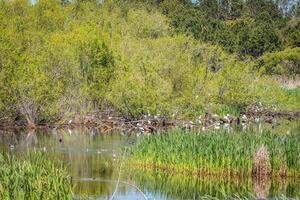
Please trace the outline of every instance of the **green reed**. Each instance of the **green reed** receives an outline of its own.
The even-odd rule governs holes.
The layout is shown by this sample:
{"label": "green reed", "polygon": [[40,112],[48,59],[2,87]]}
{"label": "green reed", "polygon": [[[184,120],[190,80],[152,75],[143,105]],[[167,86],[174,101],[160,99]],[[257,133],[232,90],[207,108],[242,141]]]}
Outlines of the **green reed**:
{"label": "green reed", "polygon": [[21,158],[15,158],[17,157],[9,154],[4,155],[0,154],[0,199],[70,199],[72,196],[72,190],[71,179],[67,172],[62,163],[58,161],[54,161],[45,154],[41,153],[32,153],[28,155],[25,155]]}
{"label": "green reed", "polygon": [[176,171],[217,175],[220,174],[250,176],[252,173],[252,164],[254,155],[262,145],[266,145],[268,148],[271,166],[273,175],[277,175],[281,166],[287,167],[288,176],[299,176],[300,172],[300,161],[299,157],[300,147],[300,133],[286,135],[276,134],[269,132],[265,132],[261,134],[250,132],[240,132],[230,133],[223,131],[205,132],[195,132],[175,131],[165,134],[155,135],[142,137],[138,142],[137,146],[132,149],[133,159],[138,163],[144,166],[162,167],[164,169]]}

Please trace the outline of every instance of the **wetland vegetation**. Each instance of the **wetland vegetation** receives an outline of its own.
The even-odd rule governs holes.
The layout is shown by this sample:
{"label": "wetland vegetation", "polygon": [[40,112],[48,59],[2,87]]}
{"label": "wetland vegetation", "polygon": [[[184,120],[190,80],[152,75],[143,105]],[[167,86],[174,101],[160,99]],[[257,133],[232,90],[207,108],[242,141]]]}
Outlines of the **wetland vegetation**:
{"label": "wetland vegetation", "polygon": [[[133,150],[133,159],[144,168],[152,167],[173,173],[191,174],[196,176],[239,177],[258,176],[262,174],[276,177],[285,177],[290,176],[299,178],[300,172],[300,162],[299,158],[300,152],[300,137],[299,133],[279,134],[268,132],[259,133],[251,132],[242,132],[236,131],[234,132],[220,131],[196,132],[194,131],[174,131],[168,133],[145,137],[141,139]],[[265,154],[265,161],[255,155],[259,151],[266,151],[261,153]],[[254,171],[258,166],[260,171]],[[257,158],[260,163],[255,163]],[[267,172],[262,171],[267,169]]]}
{"label": "wetland vegetation", "polygon": [[[96,199],[106,199],[111,197],[116,187],[124,148],[130,149],[126,155],[126,161],[122,168],[116,199],[144,199],[141,193],[134,186],[138,187],[149,199],[167,200],[172,199],[220,199],[225,198],[240,199],[273,198],[284,197],[297,199],[300,195],[300,187],[299,178],[294,177],[293,170],[299,174],[299,161],[294,162],[295,151],[299,151],[292,145],[282,156],[288,155],[292,164],[289,171],[290,176],[279,176],[276,169],[273,176],[264,176],[260,177],[248,175],[252,171],[241,164],[248,160],[252,163],[256,150],[250,150],[254,147],[259,148],[262,143],[275,150],[269,149],[271,166],[280,166],[277,151],[285,150],[285,144],[279,142],[285,137],[285,141],[299,146],[295,140],[299,140],[299,135],[293,134],[286,136],[286,131],[293,133],[300,130],[299,123],[289,124],[282,124],[273,129],[267,124],[262,125],[264,135],[260,135],[260,131],[237,132],[241,135],[245,134],[251,145],[248,150],[247,140],[241,141],[242,135],[233,141],[240,142],[239,149],[244,148],[246,152],[253,155],[242,155],[241,151],[232,148],[238,145],[228,140],[229,151],[223,152],[216,150],[222,156],[228,155],[230,166],[224,174],[220,165],[212,161],[212,171],[219,175],[194,174],[189,169],[195,170],[194,166],[201,168],[195,159],[207,153],[213,152],[213,147],[223,147],[226,142],[215,143],[206,150],[202,147],[204,142],[198,141],[194,146],[190,145],[185,140],[175,141],[171,139],[187,138],[195,140],[206,138],[206,142],[215,138],[230,139],[235,135],[234,131],[226,133],[222,131],[186,132],[178,131],[168,135],[163,134],[154,136],[149,136],[133,133],[124,135],[117,132],[113,133],[102,133],[98,130],[89,128],[48,130],[38,129],[35,133],[24,130],[12,131],[0,131],[0,151],[13,155],[16,165],[30,165],[29,169],[44,169],[39,173],[39,170],[31,170],[37,172],[36,176],[31,173],[26,173],[27,168],[22,171],[10,171],[17,177],[9,176],[2,176],[12,181],[19,180],[18,184],[26,184],[22,181],[28,176],[38,182],[33,181],[29,182],[34,185],[36,190],[30,190],[40,192],[36,187],[40,189],[52,188],[53,184],[42,187],[39,180],[50,180],[46,184],[61,178],[60,174],[68,175],[66,180],[71,180],[73,199],[81,199],[85,198]],[[162,163],[167,160],[169,165],[175,164],[174,170],[170,172],[169,168],[161,168],[138,165],[136,161],[145,161],[151,150],[158,154],[157,159]],[[154,144],[148,146],[144,141],[155,141],[155,136],[164,138],[160,144],[169,146],[157,146],[161,151],[153,150]],[[246,173],[242,175],[229,176],[227,172],[235,168]],[[29,152],[37,154],[38,159],[32,159],[28,156]],[[203,156],[208,159],[206,163],[203,158],[203,166],[210,166],[209,156]],[[180,143],[187,151],[178,152]],[[56,163],[57,159],[64,164],[62,169]],[[7,174],[10,167],[4,164],[3,168]],[[267,132],[270,127],[273,132],[280,133],[273,136],[271,132]],[[183,168],[175,171],[180,164]],[[57,176],[52,177],[54,169]],[[186,154],[191,154],[191,158],[187,158]],[[52,165],[43,165],[44,161]],[[14,144],[13,149],[7,144]],[[140,147],[143,142],[146,148]],[[174,152],[179,153],[179,156],[175,156]],[[40,173],[47,172],[43,177]],[[168,152],[164,159],[162,155]],[[236,157],[241,154],[241,159]],[[271,140],[275,138],[275,143]],[[258,144],[253,143],[258,140]],[[68,186],[68,182],[63,185]],[[23,192],[22,187],[19,192]],[[258,136],[256,140],[254,135]],[[236,166],[241,163],[240,167]],[[174,142],[174,146],[170,142]]]}
{"label": "wetland vegetation", "polygon": [[116,0],[0,0],[0,150],[0,199],[26,199],[115,198],[133,199],[138,198],[168,199],[229,198],[299,198],[300,158],[300,130],[299,126],[300,106],[300,3],[296,0]]}
{"label": "wetland vegetation", "polygon": [[0,198],[4,200],[13,199],[70,199],[73,195],[73,187],[71,183],[71,178],[61,161],[56,160],[56,161],[51,160],[45,153],[37,152],[33,152],[21,157],[5,153],[0,155]]}
{"label": "wetland vegetation", "polygon": [[260,109],[278,112],[298,112],[300,107],[298,91],[299,83],[299,3],[267,0],[231,0],[227,1],[207,0],[192,2],[187,0],[141,1],[130,0],[124,1],[98,0],[80,1],[40,0],[32,2],[25,0],[0,0],[0,123],[4,125],[28,125],[33,128],[35,125],[77,123],[82,122],[85,116],[97,118],[104,112],[110,111],[115,116],[121,116],[128,120],[141,119],[143,115],[160,116],[167,118],[186,118],[197,117],[206,112],[220,114],[235,114],[247,113],[248,109],[258,105]]}

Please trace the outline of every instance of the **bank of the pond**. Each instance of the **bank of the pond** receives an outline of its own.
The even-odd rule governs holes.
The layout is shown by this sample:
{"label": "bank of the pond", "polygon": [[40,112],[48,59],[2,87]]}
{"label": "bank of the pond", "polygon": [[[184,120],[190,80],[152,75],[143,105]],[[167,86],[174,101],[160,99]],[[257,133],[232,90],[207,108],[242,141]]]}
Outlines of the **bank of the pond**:
{"label": "bank of the pond", "polygon": [[73,187],[71,183],[71,179],[62,163],[58,161],[54,161],[45,154],[39,153],[30,153],[32,154],[17,157],[12,155],[6,154],[0,154],[0,199],[6,200],[7,199],[50,199],[48,200],[57,199],[69,199],[72,197],[72,193]]}
{"label": "bank of the pond", "polygon": [[292,112],[275,112],[253,108],[253,109],[245,113],[237,115],[204,113],[196,117],[182,118],[170,118],[158,115],[144,115],[139,119],[128,119],[120,116],[116,113],[113,112],[104,114],[78,117],[73,118],[54,123],[55,122],[49,123],[45,122],[41,123],[28,125],[26,121],[13,121],[8,119],[6,120],[0,119],[0,130],[13,130],[18,131],[24,129],[31,131],[38,129],[43,129],[47,130],[52,129],[67,129],[90,128],[95,128],[99,129],[101,133],[115,132],[130,133],[134,132],[147,133],[165,132],[174,129],[193,129],[204,130],[218,129],[222,126],[229,128],[232,128],[236,126],[240,126],[244,129],[253,125],[254,124],[270,124],[274,128],[281,125],[282,122],[299,122],[300,118],[300,112],[296,111]]}
{"label": "bank of the pond", "polygon": [[300,178],[300,133],[293,133],[285,135],[277,133],[266,132],[262,133],[246,132],[239,132],[229,133],[225,131],[203,132],[195,132],[175,131],[169,133],[142,137],[137,144],[132,150],[131,162],[136,166],[144,168],[154,168],[166,171],[201,176],[205,175],[214,176],[235,177],[256,176],[293,177]]}

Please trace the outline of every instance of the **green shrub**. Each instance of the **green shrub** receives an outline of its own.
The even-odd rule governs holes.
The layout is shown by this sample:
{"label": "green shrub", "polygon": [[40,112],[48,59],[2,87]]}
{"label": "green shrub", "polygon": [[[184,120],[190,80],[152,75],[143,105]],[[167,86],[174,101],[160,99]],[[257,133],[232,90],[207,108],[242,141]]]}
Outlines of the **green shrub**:
{"label": "green shrub", "polygon": [[288,48],[283,51],[268,53],[264,54],[258,61],[258,66],[257,66],[261,74],[275,75],[279,75],[292,76],[299,74],[300,74],[300,47],[295,47],[297,48]]}
{"label": "green shrub", "polygon": [[[281,68],[292,74],[297,68],[297,48],[264,55],[258,65],[262,73],[257,75],[254,62],[250,60],[242,61],[234,55],[226,53],[221,47],[203,42],[190,36],[176,33],[171,21],[156,8],[149,6],[141,6],[113,1],[98,3],[91,1],[79,1],[62,4],[59,0],[39,1],[33,6],[26,1],[0,1],[0,108],[1,116],[8,116],[12,119],[26,119],[29,124],[44,122],[64,122],[72,118],[89,114],[94,114],[101,109],[114,109],[124,116],[132,118],[139,118],[145,113],[159,114],[169,117],[175,114],[180,117],[196,116],[204,112],[233,112],[237,114],[248,106],[260,102],[266,108],[289,109],[299,109],[296,99],[284,93],[277,82],[266,75]],[[204,26],[195,22],[195,29],[199,28],[204,41],[218,40],[212,44],[228,43],[229,52],[261,53],[265,51],[270,51],[277,48],[277,33],[271,22],[257,19],[246,17],[233,21],[220,21],[213,19],[209,22],[194,9],[191,14],[192,22],[200,20]],[[173,13],[179,20],[178,28],[189,25],[189,20],[185,21],[185,12],[178,14],[171,12],[176,3],[165,1],[167,12]],[[218,33],[212,35],[206,34],[216,29],[224,30],[228,36]],[[274,39],[273,43],[268,42]]]}

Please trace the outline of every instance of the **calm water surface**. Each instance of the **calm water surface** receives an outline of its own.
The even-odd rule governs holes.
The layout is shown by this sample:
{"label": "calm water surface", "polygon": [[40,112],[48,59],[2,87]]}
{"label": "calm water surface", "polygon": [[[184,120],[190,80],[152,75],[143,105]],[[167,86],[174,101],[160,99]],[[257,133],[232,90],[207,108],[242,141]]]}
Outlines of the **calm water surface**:
{"label": "calm water surface", "polygon": [[[110,199],[113,193],[116,192],[115,199],[146,199],[158,200],[173,199],[199,199],[210,196],[222,199],[226,196],[252,197],[257,196],[266,198],[275,199],[283,195],[295,199],[299,199],[300,195],[300,180],[255,180],[250,178],[243,180],[231,180],[203,178],[191,178],[178,175],[170,175],[152,170],[144,171],[133,168],[130,163],[126,163],[121,171],[120,180],[117,190],[116,189],[117,182],[119,175],[120,161],[124,152],[124,148],[133,145],[140,138],[136,134],[124,135],[117,133],[103,134],[94,129],[75,129],[71,130],[41,130],[34,132],[14,131],[0,131],[0,150],[3,152],[9,152],[18,156],[30,151],[43,151],[49,154],[49,160],[52,157],[57,157],[65,162],[72,177],[73,182],[75,186],[75,194],[74,199],[90,198],[91,199]],[[300,132],[300,122],[283,122],[275,128],[269,125],[254,125],[248,128],[256,131],[267,130],[281,132],[284,134],[297,131]],[[8,144],[14,144],[15,148],[11,150]]]}

